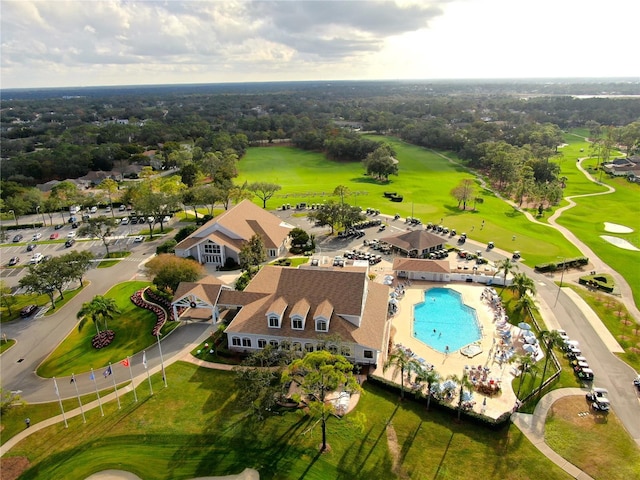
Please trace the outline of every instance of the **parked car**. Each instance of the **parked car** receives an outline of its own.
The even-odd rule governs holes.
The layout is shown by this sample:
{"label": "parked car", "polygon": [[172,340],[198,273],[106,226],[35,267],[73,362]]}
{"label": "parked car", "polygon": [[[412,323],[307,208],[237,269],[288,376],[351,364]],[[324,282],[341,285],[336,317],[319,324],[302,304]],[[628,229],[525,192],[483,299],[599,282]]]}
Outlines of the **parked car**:
{"label": "parked car", "polygon": [[8,264],[9,266],[13,266],[20,262],[20,258],[16,256],[15,256],[10,259]]}
{"label": "parked car", "polygon": [[608,390],[604,388],[597,387],[593,387],[586,395],[586,399],[590,401],[597,401],[597,399],[608,398]]}
{"label": "parked car", "polygon": [[16,243],[20,242],[23,238],[23,236],[22,234],[18,234],[14,236],[12,241],[15,243]]}
{"label": "parked car", "polygon": [[56,230],[62,229],[65,226],[61,224],[56,224],[54,228]]}
{"label": "parked car", "polygon": [[69,238],[65,243],[65,247],[67,248],[71,247],[75,244],[76,240],[73,238]]}
{"label": "parked car", "polygon": [[122,203],[119,207],[119,211],[124,211],[126,210],[126,206],[123,204]]}
{"label": "parked car", "polygon": [[640,375],[638,375],[633,381],[634,386],[640,391]]}
{"label": "parked car", "polygon": [[51,234],[49,238],[50,240],[54,240],[59,238],[59,233],[55,232]]}
{"label": "parked car", "polygon": [[75,237],[76,236],[76,232],[72,231],[67,234],[67,238],[71,239]]}
{"label": "parked car", "polygon": [[72,228],[76,229],[77,228],[79,227],[79,223],[75,222],[72,224]]}
{"label": "parked car", "polygon": [[41,262],[43,258],[43,256],[41,253],[37,253],[33,255],[30,261],[31,264],[37,264]]}
{"label": "parked car", "polygon": [[37,233],[33,234],[32,240],[35,241],[39,240],[42,236],[42,234],[40,233]]}
{"label": "parked car", "polygon": [[21,309],[20,313],[20,317],[25,318],[30,316],[36,312],[38,308],[36,304],[32,304],[26,306]]}
{"label": "parked car", "polygon": [[139,243],[144,241],[144,237],[140,235],[139,235],[135,237],[134,236],[134,241],[135,243]]}
{"label": "parked car", "polygon": [[28,244],[26,250],[28,251],[32,251],[38,246],[35,244]]}
{"label": "parked car", "polygon": [[45,262],[50,260],[54,257],[51,255],[46,255],[42,258],[41,262]]}
{"label": "parked car", "polygon": [[90,209],[90,213],[93,214],[97,213],[97,206],[92,206]]}
{"label": "parked car", "polygon": [[124,217],[121,221],[120,225],[128,225],[129,223],[129,219],[128,217]]}
{"label": "parked car", "polygon": [[73,216],[72,216],[68,219],[68,223],[73,223],[77,222],[77,217]]}

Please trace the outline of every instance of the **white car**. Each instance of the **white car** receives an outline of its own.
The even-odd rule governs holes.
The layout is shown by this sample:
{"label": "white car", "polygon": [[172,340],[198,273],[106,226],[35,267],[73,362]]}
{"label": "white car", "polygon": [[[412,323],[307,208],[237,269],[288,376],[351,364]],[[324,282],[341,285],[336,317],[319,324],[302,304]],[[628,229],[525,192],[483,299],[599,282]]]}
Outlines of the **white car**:
{"label": "white car", "polygon": [[35,233],[32,238],[33,241],[34,239],[34,241],[39,239],[43,236],[42,235],[41,233]]}
{"label": "white car", "polygon": [[123,225],[128,225],[129,223],[129,219],[128,217],[124,217],[123,219],[122,217],[122,220],[120,224]]}
{"label": "white car", "polygon": [[36,264],[40,263],[41,260],[42,262],[43,256],[41,253],[37,253],[33,255],[30,261],[31,264]]}
{"label": "white car", "polygon": [[163,223],[168,223],[170,221],[170,217],[168,216],[164,216],[163,219]]}
{"label": "white car", "polygon": [[92,206],[90,209],[90,213],[93,214],[97,213],[97,206]]}
{"label": "white car", "polygon": [[143,242],[144,241],[144,237],[139,235],[134,238],[134,242],[139,243],[139,242]]}
{"label": "white car", "polygon": [[76,236],[76,232],[72,231],[67,234],[67,238],[72,239],[70,238],[75,238]]}

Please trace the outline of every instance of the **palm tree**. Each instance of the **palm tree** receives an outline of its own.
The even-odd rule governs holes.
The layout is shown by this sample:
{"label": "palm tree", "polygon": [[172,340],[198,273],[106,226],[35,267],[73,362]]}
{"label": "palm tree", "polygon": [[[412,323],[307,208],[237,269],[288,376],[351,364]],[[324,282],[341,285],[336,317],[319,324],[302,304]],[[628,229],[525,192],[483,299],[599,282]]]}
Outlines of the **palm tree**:
{"label": "palm tree", "polygon": [[545,346],[546,350],[545,361],[538,395],[539,399],[542,393],[542,389],[545,379],[546,372],[549,360],[552,353],[552,349],[556,346],[560,346],[562,342],[562,338],[557,331],[545,331],[540,331],[539,341]]}
{"label": "palm tree", "polygon": [[77,317],[80,321],[78,327],[79,331],[89,319],[93,321],[97,331],[97,333],[100,333],[100,322],[102,321],[105,330],[107,330],[107,320],[113,319],[116,315],[121,313],[114,299],[98,295],[89,302],[84,303],[78,312]]}
{"label": "palm tree", "polygon": [[458,414],[457,419],[460,421],[463,402],[463,394],[465,389],[471,391],[473,387],[472,383],[469,379],[466,372],[463,372],[462,376],[458,376],[454,374],[447,377],[448,379],[458,383],[460,388],[459,393]]}
{"label": "palm tree", "polygon": [[432,398],[432,385],[439,382],[441,377],[439,373],[432,369],[427,370],[423,367],[421,367],[416,376],[416,382],[425,382],[427,390],[427,412],[430,407],[430,402]]}
{"label": "palm tree", "polygon": [[522,386],[524,382],[524,378],[526,374],[529,370],[531,366],[534,362],[532,358],[528,353],[523,355],[514,355],[509,359],[509,363],[517,363],[518,367],[521,372],[519,385],[516,393],[516,397],[519,398],[520,391]]}
{"label": "palm tree", "polygon": [[401,399],[404,400],[404,381],[405,371],[418,371],[420,365],[413,356],[413,354],[409,353],[404,349],[400,348],[395,348],[389,355],[383,367],[383,372],[387,372],[388,368],[393,367],[392,379],[395,379],[399,372],[401,375]]}
{"label": "palm tree", "polygon": [[[496,263],[496,269],[497,267],[496,274],[501,271],[504,275],[504,284],[501,293],[505,289],[507,281],[507,275],[512,272],[518,268],[518,266],[512,262],[510,258],[506,258]],[[494,276],[495,278],[495,273]]]}
{"label": "palm tree", "polygon": [[514,306],[514,310],[519,312],[524,311],[532,310],[536,310],[537,308],[535,301],[532,297],[528,295],[524,295],[517,300]]}
{"label": "palm tree", "polygon": [[528,293],[531,293],[531,295],[535,295],[537,292],[536,286],[534,280],[529,277],[524,273],[515,273],[513,279],[512,283],[509,287],[510,290],[517,294],[518,298],[522,298],[524,296]]}

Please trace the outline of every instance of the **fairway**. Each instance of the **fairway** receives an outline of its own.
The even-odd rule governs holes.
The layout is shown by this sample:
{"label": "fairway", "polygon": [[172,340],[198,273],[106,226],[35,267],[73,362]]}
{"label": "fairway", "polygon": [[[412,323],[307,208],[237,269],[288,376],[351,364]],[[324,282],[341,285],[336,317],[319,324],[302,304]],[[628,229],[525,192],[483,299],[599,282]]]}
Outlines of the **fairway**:
{"label": "fairway", "polygon": [[[331,195],[336,186],[345,184],[353,194],[346,200],[363,208],[375,208],[386,214],[418,217],[424,222],[441,223],[460,232],[467,232],[470,237],[483,243],[493,241],[499,249],[523,251],[524,263],[530,266],[555,259],[559,256],[576,257],[580,252],[553,228],[530,223],[523,213],[510,206],[492,192],[476,186],[477,196],[483,200],[462,211],[449,192],[464,179],[476,179],[471,173],[434,152],[387,137],[371,137],[390,143],[396,151],[399,162],[399,176],[391,176],[389,183],[379,183],[367,176],[360,162],[336,162],[328,160],[320,153],[302,151],[292,147],[250,148],[239,164],[239,182],[267,181],[279,184],[283,188],[267,204],[267,208],[276,209],[284,203],[321,203],[335,197]],[[404,196],[404,202],[395,203],[384,197],[384,191],[393,191]]]}

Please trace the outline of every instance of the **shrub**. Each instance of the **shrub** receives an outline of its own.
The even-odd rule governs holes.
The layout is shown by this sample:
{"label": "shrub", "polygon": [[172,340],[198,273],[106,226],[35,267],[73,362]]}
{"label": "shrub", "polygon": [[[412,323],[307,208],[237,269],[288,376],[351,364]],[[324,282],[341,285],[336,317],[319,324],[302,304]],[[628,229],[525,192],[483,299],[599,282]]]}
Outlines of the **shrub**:
{"label": "shrub", "polygon": [[173,239],[165,241],[156,248],[156,254],[171,253],[171,254],[175,253],[175,246],[177,245],[177,241]]}
{"label": "shrub", "polygon": [[178,243],[185,239],[195,231],[199,228],[195,225],[189,225],[180,229],[174,238],[177,243]]}

